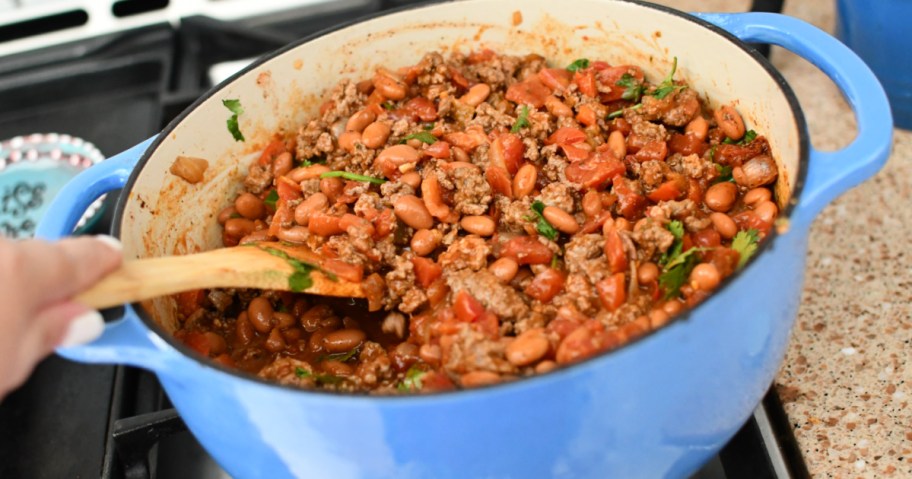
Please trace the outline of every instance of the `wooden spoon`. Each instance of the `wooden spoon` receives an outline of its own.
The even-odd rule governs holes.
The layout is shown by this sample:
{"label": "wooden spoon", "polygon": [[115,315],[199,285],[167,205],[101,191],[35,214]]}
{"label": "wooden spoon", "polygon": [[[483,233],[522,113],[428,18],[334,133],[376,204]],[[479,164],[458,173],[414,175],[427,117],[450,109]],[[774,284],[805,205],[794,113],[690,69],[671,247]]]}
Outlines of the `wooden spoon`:
{"label": "wooden spoon", "polygon": [[[74,298],[87,306],[100,309],[191,290],[214,288],[254,288],[304,292],[317,295],[341,297],[365,297],[361,284],[344,280],[322,270],[323,258],[301,245],[291,245],[273,242],[263,242],[249,245],[223,248],[196,254],[162,257],[125,261],[120,268],[107,276],[87,291]],[[302,275],[292,278],[293,274],[301,269],[311,269],[305,274],[313,283],[309,286],[300,290]]]}

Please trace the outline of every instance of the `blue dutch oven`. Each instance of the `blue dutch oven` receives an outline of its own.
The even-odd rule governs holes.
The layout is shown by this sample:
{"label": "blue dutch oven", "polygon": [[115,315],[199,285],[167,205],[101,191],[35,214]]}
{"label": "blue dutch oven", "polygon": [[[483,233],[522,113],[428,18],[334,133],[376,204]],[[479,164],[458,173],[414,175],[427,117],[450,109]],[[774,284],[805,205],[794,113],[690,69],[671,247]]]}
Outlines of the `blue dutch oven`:
{"label": "blue dutch oven", "polygon": [[[602,0],[525,1],[471,0],[408,9],[356,23],[302,41],[267,56],[209,92],[157,136],[82,173],[59,194],[37,235],[53,240],[69,233],[85,208],[99,195],[123,186],[112,231],[123,240],[126,259],[176,254],[219,247],[222,232],[214,217],[238,189],[246,169],[276,130],[295,127],[322,102],[315,94],[335,84],[340,77],[365,78],[379,65],[396,67],[414,63],[432,49],[489,47],[507,53],[539,52],[558,65],[583,57],[643,65],[648,78],[663,78],[677,56],[679,76],[716,106],[734,101],[749,127],[766,134],[780,169],[776,193],[782,212],[776,230],[751,262],[704,303],[658,331],[626,347],[538,377],[480,389],[411,397],[367,397],[298,390],[269,383],[199,358],[169,334],[176,328],[175,305],[170,297],[127,306],[123,318],[108,324],[103,336],[89,345],[59,350],[59,354],[80,362],[129,364],[154,371],[192,432],[227,472],[238,478],[387,478],[686,477],[698,468],[734,435],[767,390],[781,363],[799,303],[809,227],[815,215],[836,196],[874,174],[887,160],[893,127],[887,98],[871,71],[850,50],[814,26],[777,14],[686,14],[650,4]],[[810,147],[804,116],[790,87],[765,58],[746,48],[744,42],[778,44],[806,58],[834,80],[856,112],[859,134],[849,146],[837,152],[819,152]],[[177,155],[205,158],[210,164],[203,182],[192,186],[167,172]],[[221,105],[223,99],[239,99],[245,111],[238,118],[247,141],[235,142],[224,125],[230,113]]]}

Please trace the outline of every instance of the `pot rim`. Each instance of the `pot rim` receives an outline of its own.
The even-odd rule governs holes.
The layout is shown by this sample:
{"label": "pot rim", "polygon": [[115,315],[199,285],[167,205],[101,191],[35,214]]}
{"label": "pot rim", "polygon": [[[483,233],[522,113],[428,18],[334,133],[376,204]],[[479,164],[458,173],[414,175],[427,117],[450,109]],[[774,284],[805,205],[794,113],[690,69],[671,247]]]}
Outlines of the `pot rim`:
{"label": "pot rim", "polygon": [[[741,270],[723,280],[711,296],[693,308],[683,311],[662,326],[624,344],[581,361],[518,380],[472,388],[418,394],[392,395],[357,394],[319,389],[305,389],[264,379],[249,373],[217,363],[200,355],[165,331],[145,310],[140,303],[132,303],[131,308],[145,326],[190,360],[205,368],[211,368],[238,378],[289,392],[355,400],[392,400],[398,402],[459,397],[471,394],[482,394],[530,386],[543,385],[545,381],[554,381],[596,366],[615,354],[624,351],[642,341],[662,333],[675,324],[686,321],[717,296],[767,252],[773,249],[775,243],[781,235],[775,224],[767,237]],[[308,35],[260,57],[206,92],[168,123],[147,148],[133,169],[118,198],[113,212],[112,235],[119,239],[125,210],[129,195],[143,168],[158,148],[190,113],[242,76],[281,55],[328,34],[374,19],[406,11],[430,8],[458,0],[431,0],[419,4],[407,5],[367,14]],[[777,217],[788,222],[796,208],[805,184],[809,162],[810,141],[806,120],[795,93],[782,75],[765,56],[726,30],[694,15],[669,7],[640,0],[610,0],[626,3],[676,16],[711,31],[740,48],[762,67],[783,93],[792,112],[798,131],[798,170],[792,181],[791,198]]]}

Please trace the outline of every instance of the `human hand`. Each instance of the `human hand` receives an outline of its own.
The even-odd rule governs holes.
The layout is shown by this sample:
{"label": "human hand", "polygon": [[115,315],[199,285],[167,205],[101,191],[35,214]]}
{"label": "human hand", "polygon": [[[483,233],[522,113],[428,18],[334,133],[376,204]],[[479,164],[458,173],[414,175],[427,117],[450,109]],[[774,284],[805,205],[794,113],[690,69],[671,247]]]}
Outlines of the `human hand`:
{"label": "human hand", "polygon": [[102,332],[104,325],[102,317],[98,312],[76,302],[70,298],[87,289],[120,265],[122,258],[120,243],[111,236],[66,238],[57,242],[37,240],[14,241],[0,238],[0,304],[4,305],[0,317],[0,398],[23,383],[38,362],[57,347],[81,344],[95,339]]}

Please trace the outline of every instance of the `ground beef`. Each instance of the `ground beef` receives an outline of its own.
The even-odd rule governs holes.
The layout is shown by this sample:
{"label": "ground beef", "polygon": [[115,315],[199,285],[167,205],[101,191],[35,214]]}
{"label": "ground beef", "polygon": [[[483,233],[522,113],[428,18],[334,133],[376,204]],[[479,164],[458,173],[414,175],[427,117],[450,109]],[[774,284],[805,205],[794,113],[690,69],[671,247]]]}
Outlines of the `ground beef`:
{"label": "ground beef", "polygon": [[489,310],[505,321],[514,321],[525,316],[529,313],[529,307],[522,296],[514,289],[503,283],[487,270],[473,271],[463,269],[449,272],[444,276],[448,285],[453,292],[465,291],[471,295]]}
{"label": "ground beef", "polygon": [[[605,243],[604,237],[598,233],[573,237],[565,246],[564,259],[567,270],[572,274],[579,274],[588,279],[589,283],[594,284],[606,277],[610,272],[603,250]],[[590,291],[586,291],[587,296]]]}
{"label": "ground beef", "polygon": [[564,288],[564,292],[554,298],[553,302],[556,307],[572,306],[576,310],[585,315],[594,315],[598,310],[600,305],[596,297],[592,293],[595,289],[593,285],[584,274],[578,274],[570,273],[567,277]]}
{"label": "ground beef", "polygon": [[496,207],[500,214],[500,229],[506,232],[535,234],[535,224],[531,219],[533,214],[532,209],[532,200],[528,197],[513,201],[503,196],[498,196],[495,201]]}
{"label": "ground beef", "polygon": [[307,388],[315,386],[315,378],[312,367],[307,362],[285,357],[278,357],[271,363],[261,369],[257,375],[261,378],[277,382],[280,384]]}
{"label": "ground beef", "polygon": [[654,188],[665,182],[666,173],[669,169],[665,162],[654,160],[649,160],[642,163],[638,163],[638,167],[635,172],[646,187]]}
{"label": "ground beef", "polygon": [[493,198],[492,190],[479,169],[466,167],[453,169],[448,176],[455,188],[454,202],[456,211],[465,215],[482,215],[486,213]]}
{"label": "ground beef", "polygon": [[717,171],[712,161],[700,157],[699,155],[693,154],[685,156],[678,154],[674,154],[667,161],[667,165],[674,171],[683,174],[688,177],[696,179],[710,179],[717,176]]}
{"label": "ground beef", "polygon": [[546,206],[554,206],[566,212],[571,213],[575,210],[574,205],[576,201],[573,191],[567,184],[561,183],[550,183],[541,190],[540,201]]}
{"label": "ground beef", "polygon": [[632,235],[633,240],[639,247],[639,251],[643,259],[650,259],[657,253],[664,253],[671,245],[675,239],[673,234],[665,228],[661,222],[652,220],[638,221]]}
{"label": "ground beef", "polygon": [[498,340],[492,340],[480,332],[473,330],[468,324],[462,324],[455,335],[450,336],[453,340],[444,347],[443,356],[444,368],[455,373],[464,373],[472,371],[488,371],[500,373],[512,373],[517,369],[505,359],[505,344]]}
{"label": "ground beef", "polygon": [[480,125],[487,131],[493,130],[499,127],[508,129],[516,122],[515,118],[498,111],[494,107],[488,103],[481,103],[475,110],[475,115],[468,123],[468,125]]}
{"label": "ground beef", "polygon": [[481,237],[474,235],[459,237],[439,256],[439,263],[443,267],[445,272],[451,272],[465,269],[469,269],[475,271],[485,268],[487,264],[487,258],[491,251],[491,246]]}
{"label": "ground beef", "polygon": [[416,279],[412,262],[410,260],[410,255],[404,255],[397,258],[393,270],[387,273],[384,278],[387,288],[388,295],[384,298],[384,305],[388,310],[398,307],[399,310],[405,313],[411,313],[427,301],[427,296],[421,289],[416,286]]}
{"label": "ground beef", "polygon": [[557,145],[544,146],[540,151],[541,155],[544,159],[544,165],[540,173],[548,182],[566,182],[565,170],[569,162],[557,153]]}
{"label": "ground beef", "polygon": [[646,143],[654,141],[667,141],[670,137],[670,136],[663,125],[654,123],[647,121],[637,121],[632,124],[632,133],[636,135]]}
{"label": "ground beef", "polygon": [[682,127],[691,121],[700,111],[700,104],[696,92],[688,88],[677,89],[677,90],[661,99],[648,95],[643,96],[641,101],[642,107],[634,113],[643,120],[650,121],[659,121],[669,126]]}
{"label": "ground beef", "polygon": [[254,194],[260,194],[267,190],[272,185],[273,179],[272,169],[268,166],[263,166],[256,164],[250,167],[247,175],[244,180],[244,186],[247,191]]}
{"label": "ground beef", "polygon": [[381,380],[391,378],[394,373],[391,361],[386,351],[379,343],[368,341],[361,346],[361,350],[359,354],[359,362],[355,376],[359,381],[363,387],[371,388],[377,385]]}

